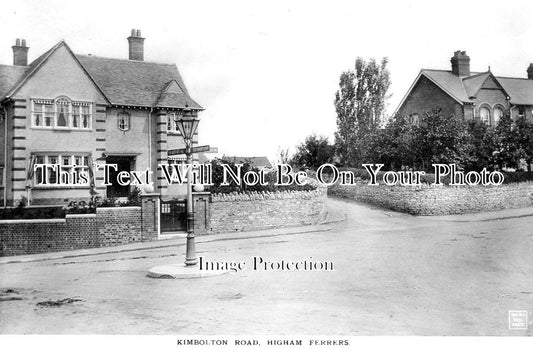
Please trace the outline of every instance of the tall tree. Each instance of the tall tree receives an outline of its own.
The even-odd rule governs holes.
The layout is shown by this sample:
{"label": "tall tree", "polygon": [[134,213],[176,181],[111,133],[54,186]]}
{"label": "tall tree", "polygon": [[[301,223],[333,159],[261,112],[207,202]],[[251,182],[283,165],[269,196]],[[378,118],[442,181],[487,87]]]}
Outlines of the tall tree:
{"label": "tall tree", "polygon": [[387,67],[388,59],[384,57],[379,65],[373,57],[368,62],[359,57],[355,61],[354,69],[342,73],[340,77],[339,88],[335,95],[335,105],[337,116],[337,130],[335,134],[335,145],[337,154],[341,165],[357,165],[369,158],[371,151],[368,147],[376,140],[383,114],[386,106],[387,94],[390,84],[390,75]]}

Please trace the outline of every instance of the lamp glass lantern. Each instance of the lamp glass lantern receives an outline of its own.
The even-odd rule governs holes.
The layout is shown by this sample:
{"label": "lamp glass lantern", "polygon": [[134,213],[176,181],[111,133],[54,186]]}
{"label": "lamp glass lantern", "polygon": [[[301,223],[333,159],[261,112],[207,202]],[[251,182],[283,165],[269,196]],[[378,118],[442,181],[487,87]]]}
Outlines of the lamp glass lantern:
{"label": "lamp glass lantern", "polygon": [[180,132],[185,140],[190,142],[192,140],[193,136],[197,129],[200,120],[196,117],[190,116],[186,116],[181,112],[176,115],[174,119],[177,127]]}

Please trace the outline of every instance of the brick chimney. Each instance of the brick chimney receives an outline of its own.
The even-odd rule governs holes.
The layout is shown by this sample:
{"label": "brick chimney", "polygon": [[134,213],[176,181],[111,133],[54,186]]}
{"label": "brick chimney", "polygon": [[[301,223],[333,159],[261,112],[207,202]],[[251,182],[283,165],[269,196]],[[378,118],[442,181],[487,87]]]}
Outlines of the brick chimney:
{"label": "brick chimney", "polygon": [[130,37],[127,38],[129,43],[129,60],[133,60],[144,61],[144,40],[146,39],[141,37],[141,31],[139,30],[132,29]]}
{"label": "brick chimney", "polygon": [[16,39],[16,42],[14,46],[12,46],[13,52],[13,65],[16,66],[27,66],[28,64],[28,53],[29,47],[26,46],[26,40],[24,39]]}
{"label": "brick chimney", "polygon": [[530,63],[529,67],[527,69],[528,79],[533,79],[533,63]]}
{"label": "brick chimney", "polygon": [[459,76],[470,76],[470,57],[466,53],[466,51],[459,51],[454,51],[454,55],[451,59],[452,69],[452,74]]}

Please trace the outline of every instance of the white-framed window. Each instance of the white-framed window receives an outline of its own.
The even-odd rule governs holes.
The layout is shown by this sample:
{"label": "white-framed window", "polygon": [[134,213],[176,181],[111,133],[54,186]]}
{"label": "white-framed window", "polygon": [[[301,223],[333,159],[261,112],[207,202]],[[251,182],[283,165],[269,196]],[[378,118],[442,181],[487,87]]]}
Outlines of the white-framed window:
{"label": "white-framed window", "polygon": [[[47,167],[46,175],[43,171],[44,167],[36,167],[34,174],[34,182],[36,186],[41,185],[74,186],[89,186],[90,182],[89,175],[89,159],[88,155],[75,154],[69,153],[55,153],[53,154],[40,154],[36,155],[35,164],[53,164],[58,165],[55,170],[51,167]],[[86,176],[86,181],[79,178],[82,173]]]}
{"label": "white-framed window", "polygon": [[90,130],[92,127],[92,102],[72,101],[67,97],[63,96],[53,100],[49,99],[31,99],[32,118],[31,125],[32,128],[57,129]]}
{"label": "white-framed window", "polygon": [[490,124],[490,109],[484,106],[480,108],[479,113],[481,121],[488,125]]}
{"label": "white-framed window", "polygon": [[494,108],[493,113],[493,125],[496,126],[503,117],[504,115],[504,110],[500,107],[498,106]]}
{"label": "white-framed window", "polygon": [[117,118],[118,125],[118,129],[122,131],[126,131],[130,129],[130,119],[131,115],[127,112],[123,111],[123,112],[118,113]]}
{"label": "white-framed window", "polygon": [[177,126],[175,121],[178,115],[176,112],[168,112],[167,115],[167,133],[169,133],[181,135],[181,133],[177,127]]}

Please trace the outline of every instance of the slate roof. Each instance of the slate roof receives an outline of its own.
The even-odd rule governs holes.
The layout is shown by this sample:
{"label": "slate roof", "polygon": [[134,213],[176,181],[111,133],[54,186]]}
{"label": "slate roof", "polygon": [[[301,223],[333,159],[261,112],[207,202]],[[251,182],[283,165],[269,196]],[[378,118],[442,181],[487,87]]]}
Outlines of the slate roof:
{"label": "slate roof", "polygon": [[[172,107],[184,108],[187,103],[189,108],[200,109],[203,108],[189,96],[185,85],[176,65],[120,59],[116,59],[84,55],[75,55],[90,74],[112,104],[117,105]],[[173,79],[177,81],[184,93],[166,93],[162,92]]]}
{"label": "slate roof", "polygon": [[533,105],[533,80],[529,79],[519,78],[497,77],[498,80],[510,97],[511,99],[511,103],[518,105]]}
{"label": "slate roof", "polygon": [[0,65],[0,98],[2,98],[20,81],[27,71],[29,67],[14,66],[8,65]]}
{"label": "slate roof", "polygon": [[[154,107],[204,109],[190,97],[182,78],[175,64],[165,64],[150,62],[99,57],[90,55],[76,55],[72,53],[76,59],[102,92],[108,101],[113,105]],[[36,59],[27,67],[4,65],[0,65],[0,100],[12,93],[39,68],[56,49],[63,45],[70,49],[64,41],[60,42]],[[169,84],[175,80],[178,84],[181,92],[164,92]]]}
{"label": "slate roof", "polygon": [[461,102],[471,102],[467,93],[461,77],[454,75],[451,71],[439,70],[424,69],[420,72],[427,77],[455,99]]}
{"label": "slate roof", "polygon": [[[427,77],[456,100],[462,103],[469,103],[473,102],[470,98],[476,95],[485,81],[493,73],[487,72],[475,72],[470,76],[464,77],[456,76],[450,71],[444,70],[422,69],[420,74]],[[512,104],[519,105],[533,105],[533,80],[525,78],[517,78],[493,76],[508,95]]]}

